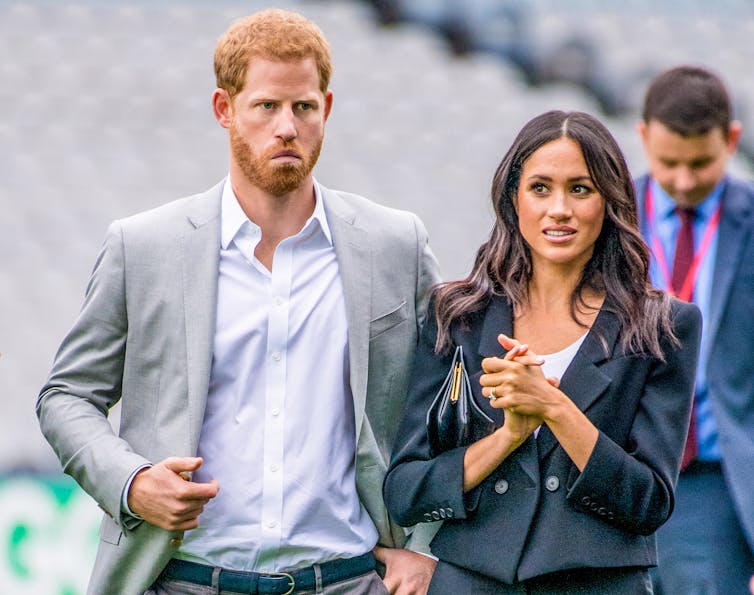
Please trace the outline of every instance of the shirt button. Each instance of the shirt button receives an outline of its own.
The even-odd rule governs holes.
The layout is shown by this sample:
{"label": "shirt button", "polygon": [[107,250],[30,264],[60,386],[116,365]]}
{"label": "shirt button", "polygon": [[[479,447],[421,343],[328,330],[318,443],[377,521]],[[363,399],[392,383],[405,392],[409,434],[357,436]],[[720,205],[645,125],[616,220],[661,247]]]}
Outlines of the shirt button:
{"label": "shirt button", "polygon": [[509,483],[504,479],[500,479],[495,483],[494,488],[495,492],[501,495],[507,492],[509,488]]}
{"label": "shirt button", "polygon": [[278,408],[274,408],[271,410],[271,414],[274,416],[278,416],[280,414],[280,410]]}
{"label": "shirt button", "polygon": [[169,545],[176,548],[181,546],[183,542],[183,540],[178,538],[173,538],[169,540]]}
{"label": "shirt button", "polygon": [[280,361],[281,358],[281,354],[278,352],[274,352],[271,356],[274,361]]}
{"label": "shirt button", "polygon": [[559,487],[559,479],[555,475],[546,477],[545,486],[548,491],[552,492],[556,491]]}
{"label": "shirt button", "polygon": [[284,302],[283,298],[279,297],[275,297],[274,301],[275,305],[280,306],[284,303]]}
{"label": "shirt button", "polygon": [[270,465],[270,469],[273,473],[274,472],[278,471],[278,466],[276,464],[272,464]]}
{"label": "shirt button", "polygon": [[267,525],[269,528],[273,528],[277,526],[277,522],[275,520],[272,520],[268,521]]}

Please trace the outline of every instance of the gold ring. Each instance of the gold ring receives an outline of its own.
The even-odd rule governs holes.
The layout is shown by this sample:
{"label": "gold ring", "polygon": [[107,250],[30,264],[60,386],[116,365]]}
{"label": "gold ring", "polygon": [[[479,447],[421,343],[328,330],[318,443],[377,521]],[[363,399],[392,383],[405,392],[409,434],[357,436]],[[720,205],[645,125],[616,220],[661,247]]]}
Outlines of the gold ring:
{"label": "gold ring", "polygon": [[495,393],[494,391],[495,387],[492,387],[490,390],[489,398],[491,401],[495,401],[498,397]]}

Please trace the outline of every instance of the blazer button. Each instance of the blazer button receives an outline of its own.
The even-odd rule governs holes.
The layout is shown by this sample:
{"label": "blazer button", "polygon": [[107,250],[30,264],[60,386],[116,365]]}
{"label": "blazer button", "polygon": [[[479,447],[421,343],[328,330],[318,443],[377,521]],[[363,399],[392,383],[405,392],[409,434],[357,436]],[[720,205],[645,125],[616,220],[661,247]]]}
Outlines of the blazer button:
{"label": "blazer button", "polygon": [[178,538],[173,538],[169,540],[169,545],[172,547],[178,548],[179,547],[183,544],[183,540]]}
{"label": "blazer button", "polygon": [[454,514],[454,510],[450,507],[449,507],[445,509],[446,511],[447,518],[453,518]]}
{"label": "blazer button", "polygon": [[553,492],[558,489],[560,484],[557,476],[552,475],[547,477],[545,482],[545,486],[548,491]]}
{"label": "blazer button", "polygon": [[431,515],[433,520],[440,520],[440,515],[438,511],[433,511]]}
{"label": "blazer button", "polygon": [[501,495],[506,493],[509,489],[509,485],[508,481],[504,479],[500,479],[495,483],[494,488],[495,492]]}
{"label": "blazer button", "polygon": [[441,519],[445,519],[447,515],[446,516],[446,512],[444,508],[440,508],[438,512]]}
{"label": "blazer button", "polygon": [[427,522],[431,522],[433,519],[431,514],[429,513],[425,513],[424,516],[424,520]]}

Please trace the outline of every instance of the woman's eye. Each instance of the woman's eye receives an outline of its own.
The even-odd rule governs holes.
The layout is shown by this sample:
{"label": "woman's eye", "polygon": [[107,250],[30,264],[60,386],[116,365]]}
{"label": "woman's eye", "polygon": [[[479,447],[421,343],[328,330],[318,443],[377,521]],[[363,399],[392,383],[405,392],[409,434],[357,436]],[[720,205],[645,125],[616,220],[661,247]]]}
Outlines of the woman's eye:
{"label": "woman's eye", "polygon": [[547,187],[545,184],[541,183],[533,183],[531,187],[532,191],[536,193],[543,193],[547,191]]}
{"label": "woman's eye", "polygon": [[572,193],[579,195],[586,195],[591,193],[591,188],[587,186],[583,185],[575,185],[572,189]]}

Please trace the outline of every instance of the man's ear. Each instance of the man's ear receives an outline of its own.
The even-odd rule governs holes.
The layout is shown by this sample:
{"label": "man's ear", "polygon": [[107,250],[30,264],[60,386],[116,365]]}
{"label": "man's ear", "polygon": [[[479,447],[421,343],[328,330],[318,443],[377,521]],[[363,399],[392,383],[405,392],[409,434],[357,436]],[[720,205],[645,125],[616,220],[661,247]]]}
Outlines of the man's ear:
{"label": "man's ear", "polygon": [[219,124],[226,129],[230,127],[233,119],[233,103],[227,91],[223,89],[217,88],[212,95],[211,101],[214,115]]}
{"label": "man's ear", "polygon": [[647,125],[644,120],[640,120],[636,125],[636,129],[644,145],[646,146],[647,136]]}
{"label": "man's ear", "polygon": [[325,100],[324,107],[324,117],[326,121],[331,111],[333,100],[333,94],[332,90],[328,90],[325,95],[324,102]]}
{"label": "man's ear", "polygon": [[733,155],[737,151],[742,133],[742,126],[741,122],[737,120],[734,120],[730,122],[726,143],[729,154]]}

